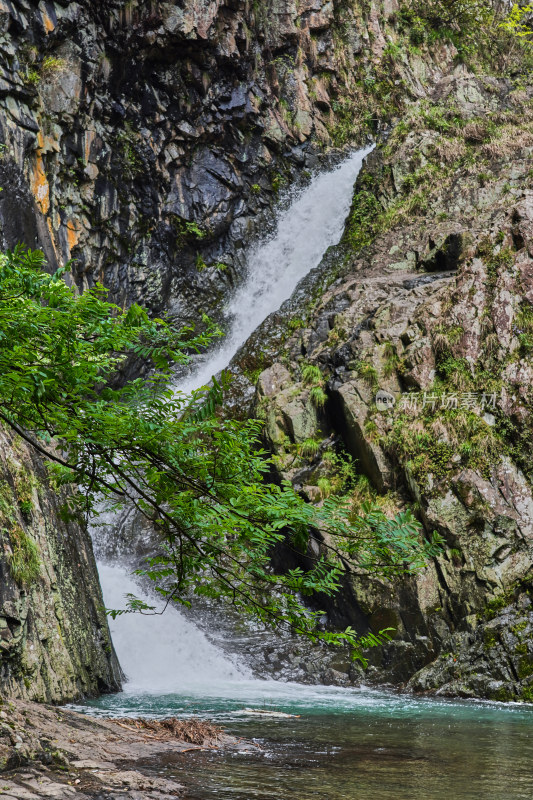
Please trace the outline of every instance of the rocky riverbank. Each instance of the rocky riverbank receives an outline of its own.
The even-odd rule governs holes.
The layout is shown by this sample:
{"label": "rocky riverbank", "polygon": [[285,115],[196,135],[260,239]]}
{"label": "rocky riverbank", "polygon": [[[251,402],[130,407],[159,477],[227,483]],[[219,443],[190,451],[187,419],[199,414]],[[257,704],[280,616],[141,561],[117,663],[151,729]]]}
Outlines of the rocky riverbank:
{"label": "rocky riverbank", "polygon": [[121,800],[161,800],[182,795],[185,788],[172,780],[155,776],[139,764],[158,757],[193,751],[229,749],[245,752],[256,747],[225,734],[223,730],[207,723],[191,720],[185,722],[171,721],[146,727],[127,720],[119,721],[91,718],[66,709],[20,701],[11,701],[0,704],[0,795],[7,800],[61,800],[93,798],[100,800],[119,796]]}

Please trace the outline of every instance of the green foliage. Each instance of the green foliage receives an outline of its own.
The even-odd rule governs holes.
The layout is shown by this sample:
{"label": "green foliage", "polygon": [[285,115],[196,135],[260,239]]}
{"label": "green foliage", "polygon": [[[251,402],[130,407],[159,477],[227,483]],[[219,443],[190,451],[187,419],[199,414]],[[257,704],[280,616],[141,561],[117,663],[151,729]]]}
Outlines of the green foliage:
{"label": "green foliage", "polygon": [[33,502],[32,497],[34,485],[34,480],[26,473],[19,472],[15,478],[15,491],[18,505],[21,512],[26,515],[32,512],[33,506]]}
{"label": "green foliage", "polygon": [[178,248],[181,248],[188,244],[191,244],[200,241],[206,237],[206,232],[199,227],[198,224],[192,221],[187,221],[177,215],[170,215],[170,222],[176,234],[176,244]]}
{"label": "green foliage", "polygon": [[[323,461],[327,466],[327,476],[331,485],[331,494],[341,497],[345,497],[350,504],[350,514],[353,514],[353,497],[352,492],[355,487],[359,487],[367,479],[357,474],[353,460],[350,455],[342,450],[329,450],[324,453]],[[378,505],[373,499],[371,505]],[[370,500],[370,495],[366,496],[365,500]]]}
{"label": "green foliage", "polygon": [[464,124],[460,116],[450,114],[450,109],[433,103],[431,104],[421,104],[421,119],[427,128],[443,134],[452,135],[457,133]]}
{"label": "green foliage", "polygon": [[488,649],[494,648],[498,642],[498,641],[495,629],[488,628],[483,631],[484,646]]}
{"label": "green foliage", "polygon": [[66,60],[64,58],[51,56],[46,56],[43,60],[41,66],[41,74],[44,76],[49,76],[57,73],[62,71],[66,68],[67,64]]}
{"label": "green foliage", "polygon": [[32,45],[27,44],[22,46],[18,52],[19,59],[21,64],[21,75],[23,80],[27,85],[38,86],[42,79],[46,79],[60,74],[67,70],[69,65],[67,59],[57,56],[49,55],[41,57],[37,48]]}
{"label": "green foliage", "polygon": [[327,401],[327,395],[324,390],[325,382],[324,378],[319,368],[314,365],[307,364],[302,367],[301,375],[304,385],[311,387],[309,394],[312,403],[319,409],[323,409]]}
{"label": "green foliage", "polygon": [[521,307],[516,315],[513,327],[513,332],[517,335],[520,342],[520,346],[521,354],[526,356],[533,352],[533,306],[526,301]]}
{"label": "green foliage", "polygon": [[521,39],[525,40],[529,45],[533,44],[533,27],[532,23],[533,17],[533,2],[526,5],[514,3],[508,16],[500,25],[500,27]]}
{"label": "green foliage", "polygon": [[310,391],[310,398],[313,404],[318,408],[323,409],[327,401],[327,395],[321,386],[313,386]]}
{"label": "green foliage", "polygon": [[305,328],[306,322],[303,318],[294,317],[289,320],[288,325],[288,331],[293,332],[298,329]]}
{"label": "green foliage", "polygon": [[272,189],[276,194],[280,191],[282,187],[286,185],[286,178],[280,173],[275,173],[271,179],[271,185]]}
{"label": "green foliage", "polygon": [[302,457],[310,458],[314,458],[318,454],[320,450],[321,442],[315,439],[307,438],[299,447],[299,452]]}
{"label": "green foliage", "polygon": [[20,525],[17,510],[24,515],[30,514],[33,507],[32,499],[33,481],[27,473],[10,464],[14,485],[14,494],[11,487],[7,482],[0,484],[0,517],[2,522],[0,530],[4,537],[7,537],[8,546],[5,550],[11,576],[20,586],[25,586],[38,577],[40,570],[40,559],[37,545],[29,533]]}
{"label": "green foliage", "polygon": [[323,382],[323,378],[322,374],[320,370],[317,366],[307,364],[302,369],[302,380],[305,385],[317,385],[321,386]]}
{"label": "green foliage", "polygon": [[379,380],[377,371],[373,364],[366,361],[359,361],[355,368],[359,376],[364,380],[376,391],[379,387]]}
{"label": "green foliage", "polygon": [[520,468],[524,473],[530,482],[533,483],[533,465],[531,457],[531,452],[533,452],[533,432],[530,425],[525,425],[521,424],[516,420],[504,414],[499,414],[497,421],[497,432],[502,441],[504,452],[507,452],[512,459]]}
{"label": "green foliage", "polygon": [[128,120],[124,124],[124,129],[118,133],[116,137],[123,168],[126,175],[130,180],[141,174],[143,166],[142,160],[138,151],[138,142],[139,136],[134,130],[132,125]]}
{"label": "green foliage", "polygon": [[[350,628],[343,631],[322,631],[320,624],[321,611],[310,611],[302,598],[337,593],[348,562],[388,579],[418,569],[436,552],[437,542],[422,543],[420,525],[405,513],[390,519],[379,509],[368,506],[356,516],[342,499],[327,497],[319,508],[305,503],[289,484],[268,484],[267,476],[272,466],[259,445],[262,424],[256,421],[220,420],[215,413],[226,385],[216,383],[185,396],[169,385],[173,364],[187,362],[189,352],[207,345],[217,331],[205,321],[206,333],[196,335],[190,328],[177,330],[162,319],[150,320],[144,310],[135,305],[127,312],[107,302],[101,285],[79,295],[65,284],[60,273],[46,274],[43,253],[18,249],[0,257],[0,419],[41,452],[51,464],[56,484],[76,484],[89,512],[95,510],[96,498],[102,495],[115,507],[133,506],[146,517],[160,534],[163,549],[139,572],[153,580],[162,597],[188,604],[196,594],[222,599],[267,624],[285,626],[315,641],[350,646],[355,657],[365,660],[360,649],[370,642]],[[270,553],[286,541],[306,555],[310,529],[321,529],[327,536],[329,552],[314,559],[311,568],[274,572]],[[153,364],[151,378],[131,380],[118,389],[110,382],[122,364],[133,355]],[[30,542],[23,541],[27,574],[37,568]],[[140,610],[134,597],[129,609]]]}
{"label": "green foliage", "polygon": [[184,227],[186,233],[192,236],[197,239],[203,239],[206,234],[195,222],[185,222]]}
{"label": "green foliage", "polygon": [[388,58],[393,62],[397,60],[401,59],[402,54],[402,47],[399,45],[389,41],[383,52],[383,57]]}
{"label": "green foliage", "polygon": [[462,551],[458,548],[451,548],[448,550],[448,554],[452,561],[455,566],[461,566],[463,559],[463,555]]}
{"label": "green foliage", "polygon": [[457,60],[466,63],[471,70],[516,78],[520,75],[527,78],[533,65],[532,28],[531,4],[522,6],[518,4],[512,7],[504,3],[492,3],[486,0],[409,0],[403,0],[398,18],[398,28],[401,35],[408,38],[414,47],[430,50],[438,40],[450,41],[458,51]]}
{"label": "green foliage", "polygon": [[514,635],[520,637],[521,633],[528,627],[529,623],[527,617],[518,623],[512,626],[511,630]]}
{"label": "green foliage", "polygon": [[39,71],[31,67],[27,67],[24,74],[24,82],[31,86],[36,86],[40,83],[41,77]]}
{"label": "green foliage", "polygon": [[200,253],[197,253],[195,263],[196,268],[198,271],[202,271],[206,269],[207,265],[204,260]]}
{"label": "green foliage", "polygon": [[114,620],[123,615],[133,613],[154,613],[156,610],[156,606],[152,606],[130,593],[126,593],[125,598],[127,601],[126,608],[122,609],[109,609],[107,613]]}
{"label": "green foliage", "polygon": [[388,376],[394,373],[399,362],[399,359],[395,345],[390,341],[384,343],[383,347],[384,371],[385,375]]}
{"label": "green foliage", "polygon": [[523,679],[533,675],[533,656],[526,654],[521,656],[519,660],[517,672],[520,679]]}
{"label": "green foliage", "polygon": [[379,230],[379,220],[383,213],[383,209],[373,192],[363,189],[355,193],[353,200],[346,234],[345,235],[348,242],[355,253],[359,252],[361,249],[370,244]]}
{"label": "green foliage", "polygon": [[407,464],[416,481],[429,495],[433,492],[435,484],[446,478],[457,469],[467,467],[478,470],[485,478],[490,479],[493,467],[499,463],[507,448],[497,432],[492,428],[474,411],[460,408],[434,411],[428,406],[423,416],[411,418],[404,414],[396,417],[392,428],[383,439],[383,445],[402,462]]}
{"label": "green foliage", "polygon": [[320,490],[322,497],[325,498],[329,497],[333,491],[333,487],[331,482],[329,478],[325,476],[323,476],[317,479],[317,485]]}
{"label": "green foliage", "polygon": [[520,698],[523,702],[532,703],[533,703],[533,686],[527,686],[529,687],[525,687],[521,690],[521,694]]}
{"label": "green foliage", "polygon": [[469,363],[466,359],[453,356],[450,352],[445,352],[436,359],[437,371],[438,375],[441,376],[447,385],[462,391],[466,389],[472,382],[472,371]]}
{"label": "green foliage", "polygon": [[429,163],[412,174],[405,177],[399,195],[384,208],[377,196],[372,185],[365,184],[355,192],[343,240],[356,257],[363,248],[370,245],[378,234],[382,233],[403,220],[412,221],[413,215],[427,210],[429,193],[437,178],[441,178],[445,169],[440,163]]}
{"label": "green foliage", "polygon": [[505,608],[514,600],[514,591],[511,589],[504,593],[497,596],[488,602],[485,609],[485,616],[490,620],[495,618]]}
{"label": "green foliage", "polygon": [[433,347],[440,360],[450,355],[452,346],[459,342],[464,333],[464,329],[461,325],[447,326],[441,324],[435,327],[432,332],[433,342]]}

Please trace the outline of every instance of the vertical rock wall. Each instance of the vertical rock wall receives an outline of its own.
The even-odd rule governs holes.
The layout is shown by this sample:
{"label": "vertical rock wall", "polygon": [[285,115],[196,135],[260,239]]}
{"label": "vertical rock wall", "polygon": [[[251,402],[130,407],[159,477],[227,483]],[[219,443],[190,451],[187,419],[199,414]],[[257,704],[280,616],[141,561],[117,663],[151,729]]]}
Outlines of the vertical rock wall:
{"label": "vertical rock wall", "polygon": [[[242,247],[254,233],[262,229],[281,188],[298,176],[305,179],[327,145],[372,132],[372,97],[367,88],[378,84],[374,75],[385,48],[385,31],[393,40],[401,35],[387,21],[398,4],[392,0],[386,14],[378,15],[374,2],[365,8],[355,0],[186,0],[181,2],[59,1],[0,0],[0,175],[4,206],[23,192],[31,193],[35,235],[0,211],[4,232],[45,248],[52,266],[74,258],[74,279],[81,288],[99,279],[120,304],[140,301],[156,310],[169,309],[180,319],[196,318],[200,310],[214,312],[243,272]],[[428,80],[446,65],[449,55],[435,44],[431,58],[417,56],[394,68],[383,62],[383,94],[394,111],[392,97],[423,94]]]}
{"label": "vertical rock wall", "polygon": [[61,507],[65,499],[53,486],[40,460],[20,438],[15,439],[2,428],[0,432],[0,691],[2,695],[42,701],[56,702],[119,689],[121,676],[108,629],[90,538],[84,526],[73,521],[62,522]]}

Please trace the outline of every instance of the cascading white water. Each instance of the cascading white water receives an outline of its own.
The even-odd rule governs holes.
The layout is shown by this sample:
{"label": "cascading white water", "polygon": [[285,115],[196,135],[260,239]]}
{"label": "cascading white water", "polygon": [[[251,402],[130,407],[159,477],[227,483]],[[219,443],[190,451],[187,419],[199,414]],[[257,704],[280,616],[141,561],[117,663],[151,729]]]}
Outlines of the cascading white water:
{"label": "cascading white water", "polygon": [[[127,677],[129,693],[143,692],[149,688],[154,693],[165,692],[176,688],[178,682],[190,690],[210,683],[215,676],[217,680],[230,681],[249,675],[245,669],[236,667],[216,646],[210,643],[203,632],[174,607],[169,606],[162,615],[125,614],[110,622],[111,633],[118,657]],[[101,564],[99,571],[107,607],[117,609],[123,608],[125,595],[130,594],[137,596],[143,593],[133,579],[122,566]],[[145,598],[150,605],[161,607],[162,603],[152,598]]]}
{"label": "cascading white water", "polygon": [[[365,156],[372,148],[367,148],[352,155],[332,171],[319,175],[289,206],[279,219],[276,231],[270,238],[252,248],[248,260],[247,280],[236,293],[227,310],[231,322],[229,332],[221,346],[209,354],[176,388],[186,394],[209,382],[211,377],[226,367],[238,349],[269,314],[278,309],[291,294],[300,280],[319,264],[326,250],[340,239],[351,202],[353,186]],[[119,660],[129,680],[125,690],[129,693],[211,692],[216,684],[219,697],[231,694],[228,684],[241,688],[238,694],[256,698],[258,690],[251,687],[250,674],[244,667],[238,667],[177,609],[169,607],[163,616],[121,615],[111,623],[112,636]],[[106,607],[123,608],[125,595],[129,593],[139,596],[139,589],[125,567],[100,564],[99,569]],[[268,694],[276,694],[273,681],[255,681],[269,687]]]}
{"label": "cascading white water", "polygon": [[268,315],[277,310],[291,295],[300,280],[319,264],[327,249],[340,240],[351,202],[353,187],[364,158],[373,148],[369,147],[355,153],[333,170],[319,175],[290,205],[280,218],[275,233],[266,240],[252,247],[247,260],[247,278],[235,294],[227,309],[227,315],[232,320],[229,331],[221,346],[208,354],[207,358],[182,381],[177,388],[186,394],[209,382],[211,378],[227,366],[236,352]]}

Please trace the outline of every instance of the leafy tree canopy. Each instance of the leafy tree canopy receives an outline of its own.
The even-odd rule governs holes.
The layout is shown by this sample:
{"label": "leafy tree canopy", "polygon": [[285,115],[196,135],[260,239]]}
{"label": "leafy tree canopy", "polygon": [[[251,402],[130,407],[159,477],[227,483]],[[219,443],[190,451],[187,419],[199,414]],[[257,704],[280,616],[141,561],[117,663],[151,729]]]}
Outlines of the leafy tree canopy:
{"label": "leafy tree canopy", "polygon": [[[188,328],[177,330],[167,321],[150,318],[137,304],[125,311],[107,301],[105,288],[98,286],[81,294],[67,285],[62,272],[47,274],[43,253],[19,248],[0,256],[0,419],[40,451],[47,458],[58,484],[75,485],[79,491],[71,494],[71,514],[83,507],[91,512],[102,495],[118,506],[132,503],[153,525],[163,540],[160,553],[141,572],[151,578],[162,596],[188,605],[195,594],[224,599],[268,624],[282,626],[333,645],[348,644],[362,660],[362,649],[380,642],[388,634],[359,636],[352,628],[336,632],[320,630],[321,612],[308,610],[304,598],[337,593],[346,572],[363,569],[388,578],[421,568],[438,547],[438,541],[423,542],[419,525],[407,510],[390,520],[377,508],[366,507],[360,516],[353,517],[341,500],[327,499],[320,509],[304,502],[289,484],[273,485],[265,480],[271,464],[259,445],[260,423],[219,419],[213,409],[222,399],[223,381],[185,396],[171,386],[172,365],[187,363],[190,353],[206,346],[219,332],[206,320],[203,334]],[[154,367],[150,377],[130,380],[117,389],[112,380],[126,360],[134,356],[149,360]],[[281,544],[307,555],[309,567],[276,572],[272,567],[271,553]],[[308,547],[309,537],[321,531],[320,555],[313,558]],[[130,606],[134,611],[148,609],[133,597]]]}

